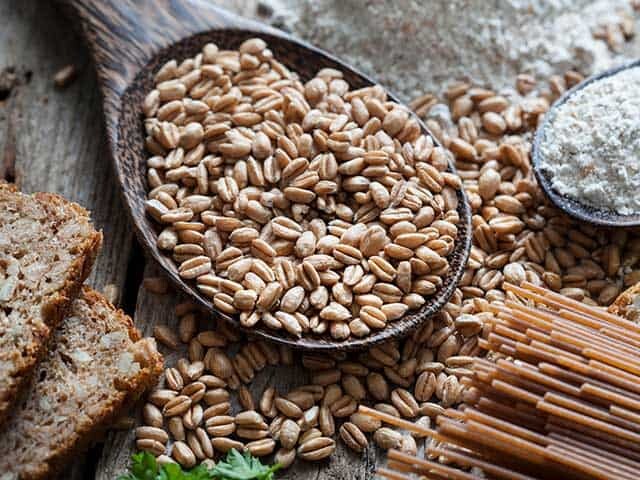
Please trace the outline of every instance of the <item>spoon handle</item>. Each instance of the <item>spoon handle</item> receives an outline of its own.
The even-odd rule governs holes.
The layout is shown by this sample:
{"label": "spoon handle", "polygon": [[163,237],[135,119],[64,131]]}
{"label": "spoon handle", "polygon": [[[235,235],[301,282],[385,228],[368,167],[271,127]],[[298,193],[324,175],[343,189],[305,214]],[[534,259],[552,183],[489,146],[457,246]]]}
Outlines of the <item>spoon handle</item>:
{"label": "spoon handle", "polygon": [[256,31],[267,30],[266,26],[242,18],[202,0],[62,0],[74,19],[79,25],[91,52],[104,98],[105,105],[108,109],[108,103],[119,98],[141,68],[148,63],[154,53],[186,37],[202,32],[214,29],[246,29]]}

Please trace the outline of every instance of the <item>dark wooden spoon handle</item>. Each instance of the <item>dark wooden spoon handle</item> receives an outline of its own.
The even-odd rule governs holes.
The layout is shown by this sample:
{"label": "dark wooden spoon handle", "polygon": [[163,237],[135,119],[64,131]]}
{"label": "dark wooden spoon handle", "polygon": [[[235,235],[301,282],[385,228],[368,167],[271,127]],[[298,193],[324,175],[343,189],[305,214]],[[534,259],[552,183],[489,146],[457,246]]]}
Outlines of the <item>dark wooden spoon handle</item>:
{"label": "dark wooden spoon handle", "polygon": [[268,27],[232,14],[205,1],[199,0],[62,0],[80,24],[82,32],[91,51],[104,98],[105,106],[119,98],[138,72],[156,52],[188,36],[213,29],[243,29],[260,31]]}

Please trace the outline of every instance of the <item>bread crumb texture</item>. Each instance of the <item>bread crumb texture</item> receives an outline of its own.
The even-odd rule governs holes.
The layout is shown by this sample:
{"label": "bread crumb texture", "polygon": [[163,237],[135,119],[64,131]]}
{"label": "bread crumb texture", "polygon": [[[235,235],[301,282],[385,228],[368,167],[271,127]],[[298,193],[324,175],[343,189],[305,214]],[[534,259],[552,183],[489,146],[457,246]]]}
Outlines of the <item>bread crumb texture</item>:
{"label": "bread crumb texture", "polygon": [[88,275],[101,242],[102,235],[93,228],[87,210],[55,194],[41,193],[27,195],[20,193],[12,185],[0,184],[0,424],[45,350],[51,331],[57,326]]}
{"label": "bread crumb texture", "polygon": [[73,304],[70,313],[53,335],[51,347],[37,369],[23,400],[15,410],[0,434],[0,470],[5,476],[0,475],[0,480],[16,479],[25,480],[52,478],[72,456],[87,446],[133,401],[147,388],[156,382],[162,370],[163,361],[152,338],[142,339],[128,316],[116,309],[101,294],[84,287],[80,297]]}
{"label": "bread crumb texture", "polygon": [[630,287],[617,297],[613,304],[608,309],[609,312],[623,317],[630,321],[637,322],[640,320],[640,283],[637,283]]}

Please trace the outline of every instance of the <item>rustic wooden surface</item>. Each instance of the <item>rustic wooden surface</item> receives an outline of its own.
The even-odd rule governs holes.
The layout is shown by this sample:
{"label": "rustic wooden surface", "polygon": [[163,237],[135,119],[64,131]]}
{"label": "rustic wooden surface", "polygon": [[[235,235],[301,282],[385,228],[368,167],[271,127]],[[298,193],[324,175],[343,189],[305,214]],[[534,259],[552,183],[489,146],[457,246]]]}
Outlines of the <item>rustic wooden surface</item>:
{"label": "rustic wooden surface", "polygon": [[[99,290],[109,283],[116,284],[122,293],[120,297],[120,306],[134,316],[137,326],[148,335],[154,323],[174,323],[173,307],[179,300],[178,295],[160,296],[151,294],[140,288],[143,275],[158,275],[157,266],[143,260],[140,248],[136,244],[121,203],[105,148],[100,100],[95,77],[86,52],[67,21],[55,6],[41,0],[0,0],[0,177],[14,181],[25,191],[54,191],[80,203],[91,210],[96,225],[103,230],[105,242],[89,282]],[[132,432],[112,432],[107,435],[105,441],[75,460],[75,465],[60,477],[66,480],[114,480],[124,469],[133,450]],[[340,445],[330,461],[320,464],[299,464],[277,478],[305,480],[372,479],[375,466],[381,455],[371,447],[361,456],[355,455]],[[265,369],[252,385],[255,397],[268,385],[274,385],[284,391],[291,386],[299,384],[305,373],[294,368]],[[54,89],[53,76],[57,70],[68,64],[75,64],[80,70],[77,79],[65,89]],[[224,0],[215,2],[246,16],[256,16],[256,0]],[[15,85],[6,88],[5,83],[15,73]]]}

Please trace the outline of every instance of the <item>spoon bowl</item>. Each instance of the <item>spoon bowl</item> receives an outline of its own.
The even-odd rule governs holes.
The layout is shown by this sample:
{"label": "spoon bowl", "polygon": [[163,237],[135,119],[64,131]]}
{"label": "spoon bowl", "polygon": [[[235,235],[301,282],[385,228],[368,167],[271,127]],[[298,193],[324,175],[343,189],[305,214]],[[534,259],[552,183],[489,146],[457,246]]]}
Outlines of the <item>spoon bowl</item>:
{"label": "spoon bowl", "polygon": [[[372,80],[328,54],[271,27],[236,16],[211,5],[192,0],[155,2],[151,0],[111,0],[93,3],[89,0],[78,0],[69,2],[74,14],[81,19],[84,35],[92,52],[102,90],[108,143],[128,214],[132,220],[138,239],[148,254],[159,263],[173,283],[205,310],[243,330],[237,319],[215,309],[211,301],[200,293],[194,285],[181,279],[174,261],[156,247],[156,239],[160,229],[145,213],[145,201],[148,190],[146,182],[146,160],[148,155],[144,147],[143,115],[141,107],[144,97],[154,86],[154,74],[170,59],[192,58],[209,41],[224,49],[237,49],[244,40],[253,37],[264,38],[276,58],[306,81],[322,68],[339,69],[353,89],[374,85]],[[471,211],[464,192],[462,188],[458,189],[459,236],[453,252],[449,257],[450,269],[441,288],[419,309],[362,339],[350,338],[344,341],[335,341],[329,335],[298,338],[257,325],[245,332],[282,344],[312,350],[350,350],[367,347],[408,333],[444,306],[453,293],[464,271],[471,244]],[[423,131],[430,135],[425,126],[420,122]],[[390,99],[400,103],[392,94]]]}
{"label": "spoon bowl", "polygon": [[545,116],[541,125],[537,128],[532,148],[532,165],[534,173],[542,189],[553,204],[558,208],[572,217],[597,226],[608,227],[633,227],[640,226],[640,214],[623,215],[611,210],[599,209],[593,206],[579,201],[561,193],[553,187],[553,180],[550,174],[542,169],[543,156],[541,147],[545,141],[545,135],[560,107],[564,104],[575,94],[587,86],[628,69],[640,66],[640,61],[634,61],[629,63],[607,70],[586,79],[568,90],[554,102]]}

